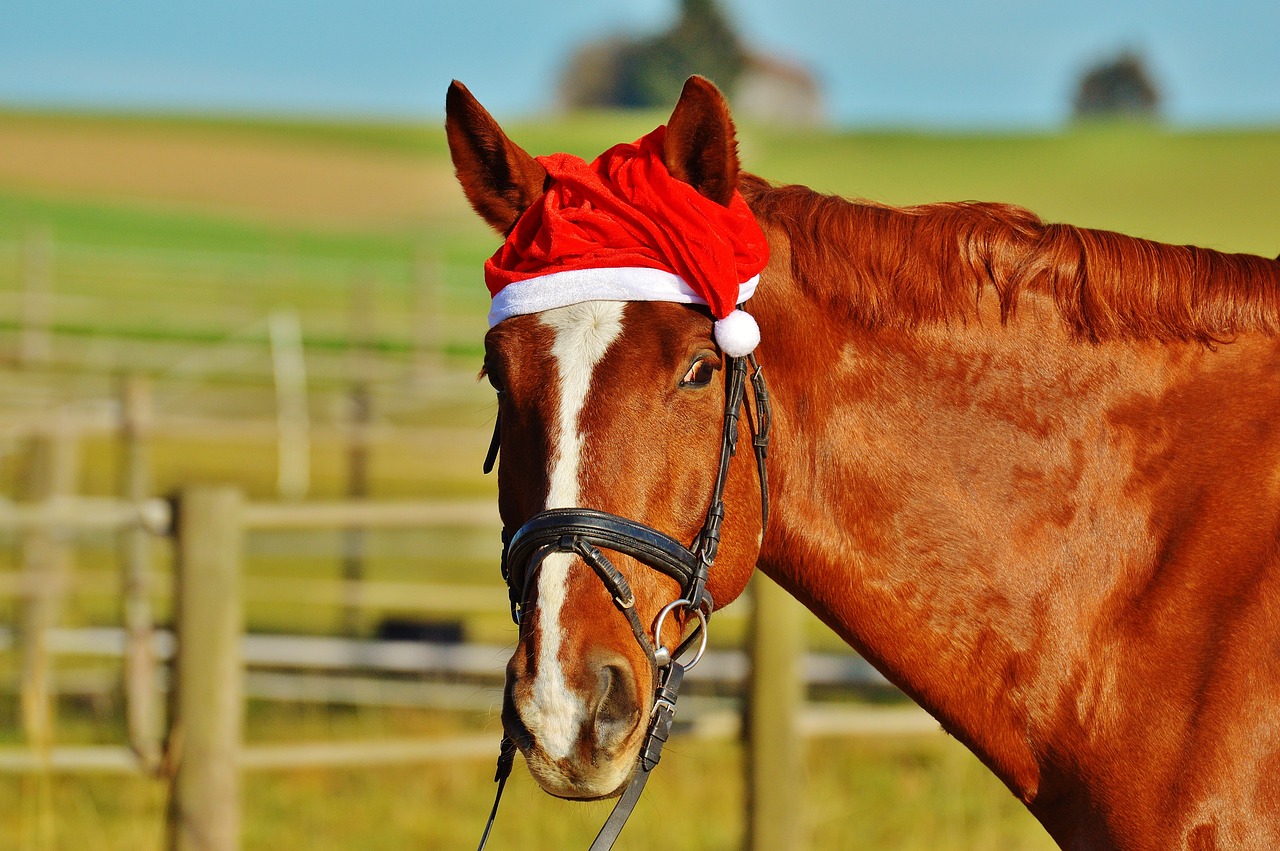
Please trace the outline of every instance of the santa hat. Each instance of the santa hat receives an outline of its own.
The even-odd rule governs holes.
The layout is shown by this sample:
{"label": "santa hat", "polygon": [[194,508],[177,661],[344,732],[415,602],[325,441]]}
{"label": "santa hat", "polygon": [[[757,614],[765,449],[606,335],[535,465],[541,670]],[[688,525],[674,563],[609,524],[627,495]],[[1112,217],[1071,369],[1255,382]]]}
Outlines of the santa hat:
{"label": "santa hat", "polygon": [[547,190],[519,219],[503,245],[485,264],[485,281],[493,297],[489,319],[490,327],[509,317],[592,300],[662,301],[708,305],[715,320],[715,340],[723,352],[737,358],[751,353],[759,342],[759,329],[752,317],[736,307],[752,296],[768,257],[768,243],[741,195],[735,191],[727,207],[714,202],[668,172],[662,157],[666,127],[659,127],[633,144],[616,145],[589,164],[574,155],[560,154],[537,158],[548,173]]}

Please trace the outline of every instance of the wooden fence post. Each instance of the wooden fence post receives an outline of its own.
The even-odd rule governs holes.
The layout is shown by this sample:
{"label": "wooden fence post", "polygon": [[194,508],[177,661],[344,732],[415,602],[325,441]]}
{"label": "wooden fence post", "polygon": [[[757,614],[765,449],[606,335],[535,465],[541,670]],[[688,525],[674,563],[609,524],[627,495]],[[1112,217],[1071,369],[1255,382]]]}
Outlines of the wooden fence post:
{"label": "wooden fence post", "polygon": [[[348,420],[349,426],[347,495],[354,499],[365,499],[369,496],[372,407],[373,403],[372,387],[377,339],[377,281],[368,270],[357,270],[351,278],[348,307],[349,363],[351,385],[348,398]],[[363,615],[363,583],[367,553],[367,530],[358,526],[349,526],[342,531],[342,575],[344,582],[341,631],[347,636],[355,637],[361,634]]]}
{"label": "wooden fence post", "polygon": [[[153,624],[150,593],[151,589],[152,547],[151,533],[139,523],[121,529],[119,540],[122,576],[122,619],[125,632],[124,681],[128,741],[145,769],[151,771],[159,766],[159,750],[156,702],[155,660],[152,646]],[[143,376],[124,376],[120,390],[121,497],[137,505],[151,496],[151,481],[149,439],[151,416],[150,384]]]}
{"label": "wooden fence post", "polygon": [[752,581],[753,604],[749,630],[750,675],[744,728],[747,739],[747,847],[753,851],[788,851],[802,847],[801,818],[802,812],[803,744],[798,734],[797,719],[803,699],[803,681],[799,667],[804,656],[799,606],[781,587],[757,572]]}
{"label": "wooden fence post", "polygon": [[[65,528],[41,524],[25,531],[21,544],[25,589],[18,636],[20,659],[20,709],[24,735],[37,760],[34,849],[53,849],[55,845],[54,813],[50,773],[55,722],[55,688],[47,632],[57,623],[72,568],[72,553]],[[78,482],[79,463],[77,436],[64,416],[56,415],[45,430],[32,436],[27,450],[27,466],[21,486],[22,495],[28,502],[50,504],[74,495]]]}
{"label": "wooden fence post", "polygon": [[307,383],[301,324],[297,311],[291,308],[278,308],[269,316],[269,330],[277,401],[278,493],[285,500],[301,500],[310,488],[310,418],[308,408]]}
{"label": "wooden fence post", "polygon": [[[57,621],[62,598],[70,578],[72,556],[65,530],[40,524],[24,533],[22,545],[26,592],[20,627],[21,663],[21,703],[24,732],[28,742],[38,754],[47,755],[53,737],[53,691],[46,633]],[[22,486],[24,499],[33,503],[48,503],[68,498],[75,493],[78,479],[78,447],[75,433],[64,419],[56,416],[47,430],[32,436],[28,449],[28,464]]]}
{"label": "wooden fence post", "polygon": [[175,624],[177,635],[168,754],[174,769],[168,816],[169,851],[235,851],[240,848],[241,818],[239,755],[242,743],[244,697],[241,646],[243,627],[240,575],[243,541],[243,496],[232,487],[191,487],[180,492],[176,514]]}

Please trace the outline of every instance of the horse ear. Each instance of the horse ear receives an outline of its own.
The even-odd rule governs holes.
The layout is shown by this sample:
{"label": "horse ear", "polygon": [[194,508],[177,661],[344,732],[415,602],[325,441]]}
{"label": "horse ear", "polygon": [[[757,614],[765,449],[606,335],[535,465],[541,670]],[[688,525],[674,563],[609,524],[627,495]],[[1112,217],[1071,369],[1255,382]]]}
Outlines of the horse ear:
{"label": "horse ear", "polygon": [[669,172],[675,177],[690,184],[704,196],[724,206],[728,205],[738,185],[739,163],[735,129],[726,99],[714,84],[701,76],[691,76],[686,82],[668,123],[664,147],[664,160]]}
{"label": "horse ear", "polygon": [[496,121],[463,84],[455,80],[450,86],[446,98],[446,133],[456,174],[469,201],[478,214],[500,234],[508,233],[522,213],[544,192],[547,175],[545,169],[526,152],[508,138]]}

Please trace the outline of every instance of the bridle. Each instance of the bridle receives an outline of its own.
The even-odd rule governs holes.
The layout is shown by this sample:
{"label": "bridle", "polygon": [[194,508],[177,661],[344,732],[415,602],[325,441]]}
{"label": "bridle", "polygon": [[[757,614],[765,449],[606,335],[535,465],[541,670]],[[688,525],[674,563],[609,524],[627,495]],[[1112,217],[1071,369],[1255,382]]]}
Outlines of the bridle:
{"label": "bridle", "polygon": [[[766,461],[771,419],[768,393],[761,368],[754,356],[728,357],[723,431],[717,475],[703,526],[689,546],[656,529],[605,511],[582,507],[550,509],[531,516],[513,535],[503,530],[502,576],[507,583],[513,621],[519,626],[532,581],[543,560],[551,553],[576,553],[601,579],[650,661],[654,677],[655,696],[648,728],[634,775],[591,846],[591,851],[606,851],[612,847],[635,806],[669,736],[684,673],[699,661],[706,646],[708,620],[715,606],[707,586],[720,541],[720,531],[725,515],[723,497],[731,458],[736,454],[740,419],[744,410],[752,422],[753,442],[761,491],[762,534],[768,523],[768,495]],[[652,641],[635,611],[635,598],[627,581],[600,549],[622,553],[678,581],[682,596],[662,608],[654,622]],[[673,651],[660,644],[664,619],[678,609],[688,609],[699,619],[699,628]],[[517,749],[510,736],[502,737],[495,780],[499,786],[478,850],[484,851]],[[486,474],[491,470],[501,442],[497,423],[485,465]],[[745,398],[749,364],[752,370],[749,379],[755,399],[754,418]],[[679,661],[699,637],[699,647],[688,662]]]}

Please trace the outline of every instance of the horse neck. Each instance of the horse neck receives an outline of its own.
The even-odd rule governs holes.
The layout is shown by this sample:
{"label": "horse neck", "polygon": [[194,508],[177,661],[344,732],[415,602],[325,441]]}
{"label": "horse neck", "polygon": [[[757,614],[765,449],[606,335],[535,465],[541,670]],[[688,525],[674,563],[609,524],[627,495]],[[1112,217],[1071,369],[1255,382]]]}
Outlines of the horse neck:
{"label": "horse neck", "polygon": [[1081,343],[1069,335],[1051,301],[1027,293],[1015,318],[1002,325],[998,306],[984,297],[978,319],[901,331],[852,329],[826,295],[808,292],[784,274],[771,277],[752,306],[763,332],[762,358],[775,400],[775,448],[771,451],[772,519],[761,553],[761,566],[978,754],[1020,797],[1030,802],[1046,782],[1044,752],[1065,712],[1077,719],[1100,709],[1105,695],[1081,680],[1091,655],[1090,634],[1115,597],[1158,561],[1150,528],[1153,501],[1132,486],[1138,457],[1161,428],[1154,408],[1170,386],[1201,369],[1209,351],[1197,344]]}

